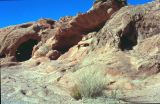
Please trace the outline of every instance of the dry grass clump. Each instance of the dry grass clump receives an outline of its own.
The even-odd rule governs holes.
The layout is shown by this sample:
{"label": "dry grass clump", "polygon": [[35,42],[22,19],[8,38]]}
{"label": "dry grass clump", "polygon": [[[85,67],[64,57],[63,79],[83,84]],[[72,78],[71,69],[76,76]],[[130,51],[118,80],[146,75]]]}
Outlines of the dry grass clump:
{"label": "dry grass clump", "polygon": [[87,98],[91,98],[96,97],[102,95],[102,92],[106,86],[107,82],[107,79],[104,74],[102,70],[94,69],[82,69],[78,70],[78,71],[74,73],[73,77],[72,77],[75,83],[75,87],[73,89],[72,87],[71,96],[74,97],[76,99]]}

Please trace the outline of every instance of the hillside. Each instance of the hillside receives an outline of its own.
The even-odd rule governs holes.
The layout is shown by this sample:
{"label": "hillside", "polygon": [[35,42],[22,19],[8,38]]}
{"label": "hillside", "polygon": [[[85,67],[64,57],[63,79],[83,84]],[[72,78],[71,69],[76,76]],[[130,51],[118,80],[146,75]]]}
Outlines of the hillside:
{"label": "hillside", "polygon": [[132,103],[160,103],[160,33],[160,1],[156,0],[147,4],[135,6],[126,6],[122,3],[111,0],[100,1],[95,2],[89,11],[85,13],[80,13],[75,16],[66,16],[57,21],[45,18],[37,21],[21,24],[0,29],[0,59],[1,81],[1,104],[110,104],[117,103],[115,104]]}

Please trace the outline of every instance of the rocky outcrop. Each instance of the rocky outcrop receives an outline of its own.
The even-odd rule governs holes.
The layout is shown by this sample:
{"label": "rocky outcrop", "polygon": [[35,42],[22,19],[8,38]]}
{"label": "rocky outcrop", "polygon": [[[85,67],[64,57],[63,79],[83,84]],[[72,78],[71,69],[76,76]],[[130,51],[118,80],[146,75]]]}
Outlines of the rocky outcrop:
{"label": "rocky outcrop", "polygon": [[[104,92],[104,95],[113,97],[113,92],[118,90],[121,93],[116,93],[116,99],[124,101],[128,103],[159,103],[160,93],[155,93],[160,91],[160,40],[160,5],[159,0],[142,5],[136,6],[124,6],[124,7],[113,0],[107,0],[101,1],[95,3],[91,9],[86,13],[78,15],[74,17],[64,17],[57,21],[55,21],[48,19],[42,19],[36,22],[29,23],[0,29],[0,36],[2,37],[0,40],[0,56],[2,76],[1,78],[2,84],[2,97],[4,101],[8,101],[16,99],[21,99],[20,102],[39,103],[57,103],[61,102],[72,103],[83,103],[83,100],[75,101],[70,95],[76,86],[75,77],[72,76],[81,77],[91,73],[88,72],[91,70],[103,71],[104,77],[108,79]],[[98,98],[93,100],[101,104],[102,100],[99,101]],[[23,62],[24,54],[27,61]],[[23,61],[20,63],[16,63],[13,61]],[[30,53],[28,58],[26,51]],[[74,74],[82,71],[83,73],[79,74]],[[87,101],[92,103],[93,99]],[[30,47],[27,51],[25,47]],[[84,79],[88,81],[91,79]],[[104,98],[108,102],[108,99]]]}
{"label": "rocky outcrop", "polygon": [[[92,9],[86,13],[84,14],[78,14],[77,16],[73,17],[66,17],[62,18],[58,21],[54,21],[49,19],[42,19],[37,22],[33,23],[28,23],[16,26],[14,26],[6,28],[0,30],[1,32],[2,38],[0,42],[3,44],[1,44],[1,48],[0,50],[1,56],[12,56],[16,57],[16,51],[19,46],[23,43],[29,41],[27,40],[32,39],[38,41],[33,45],[39,44],[35,47],[34,48],[34,52],[33,50],[32,54],[40,47],[42,43],[46,42],[46,46],[50,46],[50,50],[56,50],[62,53],[62,54],[68,50],[68,49],[74,45],[75,45],[82,39],[83,35],[84,35],[92,31],[97,31],[101,28],[100,27],[104,25],[105,21],[110,18],[110,16],[122,6],[113,0],[108,0],[110,1],[95,3]],[[37,54],[38,53],[34,54],[37,55]]]}
{"label": "rocky outcrop", "polygon": [[[145,78],[149,78],[152,76],[158,76],[160,68],[159,66],[160,62],[160,56],[159,52],[160,48],[160,27],[159,23],[160,19],[160,8],[159,1],[156,1],[145,5],[137,6],[127,6],[122,8],[111,17],[99,31],[92,33],[90,33],[83,37],[81,41],[67,52],[61,56],[58,60],[69,61],[74,62],[76,59],[78,66],[74,65],[75,70],[86,69],[91,70],[89,69],[105,70],[107,75],[112,75],[112,83],[108,88],[115,89],[124,89],[124,91],[132,90],[133,92],[142,87],[148,87],[141,81]],[[159,102],[159,100],[153,100],[153,93],[146,94],[141,97],[141,101],[138,97],[134,99],[131,98],[131,102],[137,101],[143,103],[153,101],[151,102]],[[62,86],[69,86],[70,81],[66,80],[69,75],[64,75],[59,82],[61,85],[61,81],[63,82]],[[160,82],[158,81],[155,85],[157,90],[159,91],[158,87]],[[134,82],[135,80],[140,80],[140,85]],[[149,94],[151,94],[152,98],[150,98],[150,101],[148,99]],[[146,91],[146,89],[139,91],[142,92]],[[64,85],[64,79],[67,82]],[[148,84],[152,82],[147,81]],[[139,94],[135,94],[136,97]],[[122,79],[118,79],[122,77]],[[127,97],[127,101],[129,101]],[[126,98],[121,98],[124,99]]]}
{"label": "rocky outcrop", "polygon": [[[121,49],[122,50],[127,50],[134,49],[132,48],[143,40],[152,36],[157,35],[158,35],[160,31],[159,30],[160,27],[159,26],[159,4],[149,4],[145,6],[141,6],[133,7],[131,6],[125,7],[118,11],[113,17],[113,18],[108,21],[105,26],[97,35],[97,36],[99,40],[99,45],[100,43],[102,47],[103,46],[107,44],[110,44],[112,48],[113,46]],[[158,6],[153,6],[153,5],[157,5]]]}
{"label": "rocky outcrop", "polygon": [[91,10],[84,14],[78,14],[77,16],[73,17],[65,17],[56,22],[54,26],[55,26],[55,31],[56,31],[52,38],[48,39],[46,43],[48,45],[46,46],[51,46],[51,48],[58,51],[62,53],[66,52],[69,48],[75,45],[81,40],[83,36],[90,32],[94,31],[98,31],[104,24],[106,20],[110,18],[111,15],[121,7],[121,6],[117,4],[114,0],[108,0],[110,1],[103,2],[99,2],[95,4]]}
{"label": "rocky outcrop", "polygon": [[[54,21],[46,19],[44,19],[36,22],[28,23],[20,25],[14,26],[9,27],[0,29],[0,38],[1,36],[0,45],[0,54],[1,58],[14,56],[16,60],[16,55],[19,53],[15,52],[18,51],[18,48],[25,43],[28,42],[28,46],[30,46],[31,50],[28,51],[32,51],[32,47],[37,44],[37,43],[41,41],[42,42],[46,41],[47,38],[49,38],[50,34],[47,30],[47,29],[51,28],[51,27],[54,22]],[[46,29],[45,34],[43,30],[43,29]],[[20,52],[19,54],[20,54],[24,54]],[[30,52],[29,52],[30,54],[32,53]],[[25,57],[25,56],[26,55],[22,56]]]}

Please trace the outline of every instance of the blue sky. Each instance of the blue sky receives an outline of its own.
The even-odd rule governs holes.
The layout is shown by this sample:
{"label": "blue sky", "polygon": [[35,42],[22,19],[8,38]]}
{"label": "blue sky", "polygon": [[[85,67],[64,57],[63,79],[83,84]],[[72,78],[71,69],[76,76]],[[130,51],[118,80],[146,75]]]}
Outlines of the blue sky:
{"label": "blue sky", "polygon": [[[79,12],[86,12],[92,5],[94,1],[95,0],[0,0],[0,28],[11,25],[20,24],[26,22],[35,21],[41,18],[50,18],[56,20],[64,16],[69,16],[67,15],[73,16],[77,14]],[[128,4],[133,5],[144,4],[144,3],[152,1],[153,0],[128,0]]]}

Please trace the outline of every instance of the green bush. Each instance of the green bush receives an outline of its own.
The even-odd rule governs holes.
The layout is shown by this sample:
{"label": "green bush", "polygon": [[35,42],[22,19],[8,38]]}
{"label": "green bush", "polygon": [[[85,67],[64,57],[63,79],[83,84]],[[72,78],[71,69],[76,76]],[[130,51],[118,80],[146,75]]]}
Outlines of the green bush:
{"label": "green bush", "polygon": [[101,95],[103,90],[104,90],[105,87],[107,82],[106,78],[102,70],[90,69],[81,69],[77,71],[77,73],[76,71],[72,77],[73,78],[76,85],[72,90],[72,94],[71,97],[72,95],[75,99],[79,99],[84,97],[85,98],[91,98],[96,97]]}

